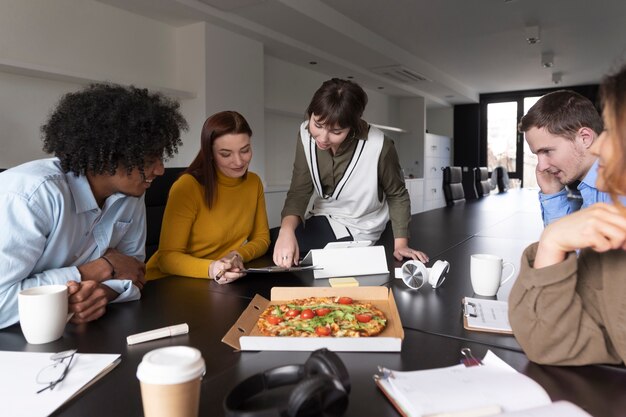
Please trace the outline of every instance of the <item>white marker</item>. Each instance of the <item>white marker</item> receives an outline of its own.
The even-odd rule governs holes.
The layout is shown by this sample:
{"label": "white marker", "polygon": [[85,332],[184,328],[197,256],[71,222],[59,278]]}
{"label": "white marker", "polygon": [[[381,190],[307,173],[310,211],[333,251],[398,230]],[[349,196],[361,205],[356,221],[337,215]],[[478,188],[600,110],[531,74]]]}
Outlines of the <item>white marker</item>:
{"label": "white marker", "polygon": [[189,333],[189,328],[187,323],[182,323],[184,324],[175,325],[153,330],[131,335],[127,337],[127,344],[131,345],[154,340],[167,337],[171,337],[179,335]]}

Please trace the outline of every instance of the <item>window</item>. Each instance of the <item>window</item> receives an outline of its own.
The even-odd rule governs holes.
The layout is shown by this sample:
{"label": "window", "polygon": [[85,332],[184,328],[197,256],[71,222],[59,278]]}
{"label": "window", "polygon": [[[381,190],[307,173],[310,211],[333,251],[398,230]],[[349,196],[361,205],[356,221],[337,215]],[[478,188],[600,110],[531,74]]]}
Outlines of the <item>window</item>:
{"label": "window", "polygon": [[[480,99],[480,165],[487,166],[490,174],[496,166],[502,166],[506,168],[510,178],[517,182],[521,181],[523,187],[536,188],[537,184],[535,171],[537,162],[536,156],[531,152],[522,134],[518,132],[517,127],[522,117],[543,95],[556,89],[544,89],[505,93],[481,94]],[[584,86],[571,87],[571,89],[589,98],[596,103],[597,85]]]}

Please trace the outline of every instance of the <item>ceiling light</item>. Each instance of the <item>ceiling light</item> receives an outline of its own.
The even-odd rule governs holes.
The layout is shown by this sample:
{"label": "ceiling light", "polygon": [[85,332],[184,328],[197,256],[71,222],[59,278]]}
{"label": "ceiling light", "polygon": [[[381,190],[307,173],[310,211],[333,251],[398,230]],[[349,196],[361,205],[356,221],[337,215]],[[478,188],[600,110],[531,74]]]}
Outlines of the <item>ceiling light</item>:
{"label": "ceiling light", "polygon": [[528,44],[533,45],[540,42],[539,27],[540,26],[527,26],[525,29],[526,36],[526,40]]}
{"label": "ceiling light", "polygon": [[543,68],[552,68],[554,64],[554,54],[551,52],[546,52],[541,54],[541,64]]}
{"label": "ceiling light", "polygon": [[552,74],[552,83],[556,85],[560,84],[562,80],[562,75],[564,75],[560,72],[555,72],[553,73]]}

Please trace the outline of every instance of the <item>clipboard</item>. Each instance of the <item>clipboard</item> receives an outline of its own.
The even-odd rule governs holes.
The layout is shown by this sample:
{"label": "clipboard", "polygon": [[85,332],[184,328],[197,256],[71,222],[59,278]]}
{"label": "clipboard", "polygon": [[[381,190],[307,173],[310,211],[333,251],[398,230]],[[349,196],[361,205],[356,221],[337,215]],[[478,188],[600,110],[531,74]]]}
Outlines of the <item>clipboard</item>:
{"label": "clipboard", "polygon": [[481,299],[466,297],[462,299],[463,313],[463,325],[466,330],[512,335],[513,332],[508,319],[508,302],[504,301]]}

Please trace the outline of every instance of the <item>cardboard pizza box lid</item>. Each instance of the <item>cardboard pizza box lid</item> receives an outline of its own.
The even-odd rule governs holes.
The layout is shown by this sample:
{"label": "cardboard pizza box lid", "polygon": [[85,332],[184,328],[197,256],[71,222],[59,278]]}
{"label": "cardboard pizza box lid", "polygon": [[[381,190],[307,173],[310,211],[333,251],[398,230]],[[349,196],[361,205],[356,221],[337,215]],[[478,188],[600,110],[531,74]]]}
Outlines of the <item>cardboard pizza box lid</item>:
{"label": "cardboard pizza box lid", "polygon": [[[351,287],[343,288],[321,287],[274,287],[271,291],[271,301],[257,294],[221,341],[238,350],[251,351],[267,350],[282,351],[311,351],[325,347],[331,350],[338,351],[396,352],[400,351],[404,333],[392,291],[385,287],[378,286],[374,287]],[[324,337],[275,337],[263,336],[256,327],[256,323],[260,315],[269,305],[300,298],[319,297],[326,296],[347,296],[360,301],[370,301],[384,312],[387,318],[387,327],[380,335],[373,337],[342,338]]]}

